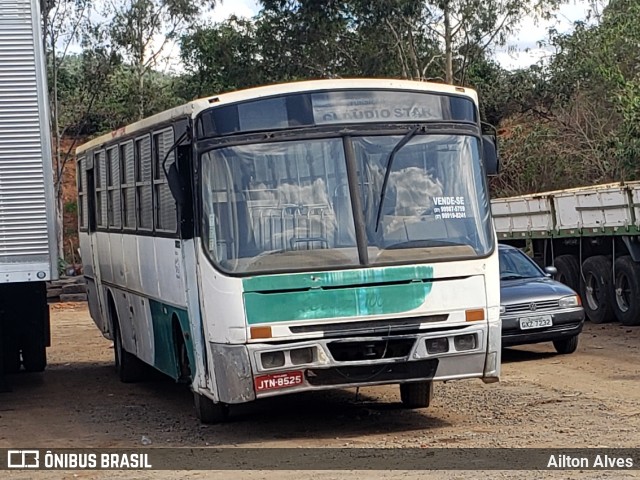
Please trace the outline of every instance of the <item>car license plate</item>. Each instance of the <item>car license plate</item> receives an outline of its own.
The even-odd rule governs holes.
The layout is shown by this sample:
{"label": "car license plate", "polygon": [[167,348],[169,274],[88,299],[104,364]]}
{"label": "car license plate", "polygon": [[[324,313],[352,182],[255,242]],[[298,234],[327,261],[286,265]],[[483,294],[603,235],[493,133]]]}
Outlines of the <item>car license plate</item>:
{"label": "car license plate", "polygon": [[519,321],[521,330],[533,329],[551,326],[553,325],[552,318],[549,314],[544,316],[539,316],[522,318],[521,317]]}
{"label": "car license plate", "polygon": [[302,371],[294,371],[288,372],[265,375],[255,377],[255,387],[258,392],[262,391],[294,387],[303,384],[304,376]]}

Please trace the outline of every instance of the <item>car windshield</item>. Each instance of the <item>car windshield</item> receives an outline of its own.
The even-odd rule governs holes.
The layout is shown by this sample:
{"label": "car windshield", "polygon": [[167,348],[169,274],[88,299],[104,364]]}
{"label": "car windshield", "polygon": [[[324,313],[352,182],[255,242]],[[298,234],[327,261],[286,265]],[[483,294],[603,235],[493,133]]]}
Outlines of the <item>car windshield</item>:
{"label": "car windshield", "polygon": [[[397,150],[390,168],[383,202],[382,186],[391,152],[403,138],[402,134],[273,142],[231,146],[211,150],[202,155],[203,239],[211,257],[225,270],[238,273],[283,270],[308,270],[328,267],[430,260],[436,258],[475,258],[491,251],[493,238],[491,234],[488,201],[480,162],[478,138],[468,135],[418,134]],[[364,221],[359,249],[353,211],[354,195],[359,195]],[[351,152],[356,165],[355,182],[348,182],[346,152]],[[351,193],[350,186],[356,185],[360,192]]]}
{"label": "car windshield", "polygon": [[501,280],[517,279],[522,278],[533,278],[544,277],[544,274],[540,268],[525,254],[519,250],[515,249],[501,249],[499,253],[500,273]]}

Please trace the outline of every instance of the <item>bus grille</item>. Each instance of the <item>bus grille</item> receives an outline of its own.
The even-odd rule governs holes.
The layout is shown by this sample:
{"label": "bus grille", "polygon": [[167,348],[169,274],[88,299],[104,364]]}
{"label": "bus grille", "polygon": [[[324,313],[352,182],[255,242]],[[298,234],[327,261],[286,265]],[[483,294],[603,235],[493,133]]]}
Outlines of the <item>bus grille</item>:
{"label": "bus grille", "polygon": [[346,342],[340,341],[332,342],[327,345],[330,352],[334,359],[339,362],[351,362],[371,360],[398,358],[404,358],[409,354],[415,342],[415,338],[388,339]]}

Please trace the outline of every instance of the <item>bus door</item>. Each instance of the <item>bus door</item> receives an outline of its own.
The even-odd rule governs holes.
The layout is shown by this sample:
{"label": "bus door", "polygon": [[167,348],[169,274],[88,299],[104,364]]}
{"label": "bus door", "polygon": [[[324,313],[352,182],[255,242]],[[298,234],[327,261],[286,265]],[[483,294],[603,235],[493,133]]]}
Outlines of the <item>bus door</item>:
{"label": "bus door", "polygon": [[88,302],[91,315],[98,327],[105,333],[108,329],[108,325],[105,320],[108,314],[105,310],[102,292],[100,288],[101,283],[100,278],[100,269],[97,236],[97,221],[96,206],[97,202],[96,193],[96,172],[94,166],[94,156],[90,155],[87,159],[86,174],[86,188],[88,217],[87,224],[90,257],[83,260],[85,277],[86,281]]}

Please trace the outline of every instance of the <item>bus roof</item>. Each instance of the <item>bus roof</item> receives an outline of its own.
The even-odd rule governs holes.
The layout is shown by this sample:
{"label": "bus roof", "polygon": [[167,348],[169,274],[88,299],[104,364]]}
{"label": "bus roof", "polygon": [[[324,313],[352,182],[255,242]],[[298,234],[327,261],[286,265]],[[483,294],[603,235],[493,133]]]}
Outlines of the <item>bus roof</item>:
{"label": "bus roof", "polygon": [[312,91],[342,89],[381,89],[422,90],[429,92],[460,95],[469,97],[477,104],[478,100],[476,91],[469,88],[437,83],[392,79],[368,79],[354,78],[352,79],[334,79],[318,80],[284,83],[245,89],[198,99],[174,108],[146,118],[98,137],[80,146],[76,150],[77,155],[96,146],[108,143],[115,139],[174,119],[186,116],[194,117],[203,110],[215,106],[273,96]]}

